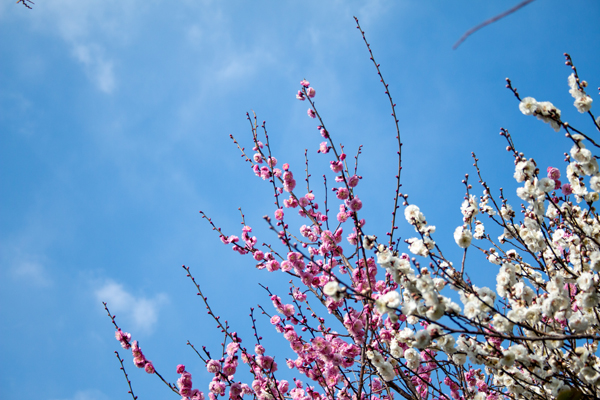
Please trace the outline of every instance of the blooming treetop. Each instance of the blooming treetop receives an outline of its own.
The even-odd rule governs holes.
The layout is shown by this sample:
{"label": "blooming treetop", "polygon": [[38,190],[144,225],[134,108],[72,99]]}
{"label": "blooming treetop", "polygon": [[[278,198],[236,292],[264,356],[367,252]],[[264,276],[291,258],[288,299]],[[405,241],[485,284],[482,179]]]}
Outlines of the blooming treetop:
{"label": "blooming treetop", "polygon": [[[566,155],[567,167],[542,166],[518,151],[508,130],[501,131],[514,158],[518,197],[523,201],[520,218],[501,191],[499,195],[485,183],[474,154],[475,168],[482,191],[478,196],[465,176],[466,197],[460,208],[462,222],[454,231],[455,242],[463,251],[462,261],[447,259],[434,238],[436,230],[417,205],[409,204],[407,195],[400,193],[401,148],[395,105],[367,43],[371,58],[388,94],[398,135],[399,161],[391,227],[384,242],[368,230],[359,195],[361,178],[350,164],[342,148],[336,146],[312,99],[317,91],[304,79],[295,98],[308,103],[308,116],[316,120],[322,141],[318,153],[330,158],[330,173],[333,177],[336,215],[329,215],[328,204],[298,186],[293,167],[274,158],[266,129],[250,116],[253,144],[251,155],[232,137],[258,178],[269,183],[275,194],[274,220],[264,217],[280,243],[261,246],[245,222],[240,236],[226,234],[202,213],[220,236],[221,241],[240,254],[252,257],[257,267],[293,279],[288,299],[269,293],[275,311],[269,321],[290,345],[290,357],[276,360],[259,342],[253,347],[242,347],[242,339],[213,313],[188,267],[184,268],[227,339],[219,355],[196,352],[214,379],[194,388],[191,375],[182,364],[172,368],[180,376],[176,383],[168,383],[145,357],[137,343],[114,323],[123,349],[132,349],[135,365],[158,377],[183,399],[241,398],[311,400],[468,399],[505,399],[596,398],[600,396],[600,361],[597,356],[600,322],[600,220],[595,205],[600,196],[600,171],[593,151],[600,147],[586,131],[600,131],[600,121],[591,112],[592,98],[584,92],[588,84],[580,79],[569,55],[566,60],[573,72],[567,80],[578,111],[589,115],[592,121],[577,129],[561,119],[561,111],[549,102],[521,96],[508,80],[522,114],[536,116],[558,132],[562,130],[573,145]],[[467,252],[481,251],[497,272],[495,288],[476,285],[467,278]],[[404,206],[404,219],[415,231],[404,243],[394,237],[400,201]],[[244,382],[239,376],[240,361],[248,366],[253,379]],[[293,383],[278,377],[282,367],[297,372]],[[496,239],[485,232],[487,224],[498,225],[504,232]],[[287,221],[294,212],[306,221],[302,226],[290,226]],[[334,321],[342,330],[333,330]]]}

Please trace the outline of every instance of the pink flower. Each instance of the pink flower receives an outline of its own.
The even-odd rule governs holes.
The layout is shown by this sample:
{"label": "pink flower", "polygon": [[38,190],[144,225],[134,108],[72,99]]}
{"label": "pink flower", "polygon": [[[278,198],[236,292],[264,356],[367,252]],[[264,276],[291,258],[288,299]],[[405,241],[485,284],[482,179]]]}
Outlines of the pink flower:
{"label": "pink flower", "polygon": [[300,84],[306,88],[308,88],[310,85],[310,83],[306,80],[305,79],[301,81]]}
{"label": "pink flower", "polygon": [[349,196],[349,190],[347,189],[348,188],[342,187],[337,190],[337,194],[336,195],[338,199],[343,200],[347,199]]}
{"label": "pink flower", "polygon": [[236,342],[232,342],[228,344],[226,348],[226,352],[229,356],[233,356],[239,349],[240,345]]}
{"label": "pink flower", "polygon": [[238,382],[236,382],[231,385],[229,395],[231,400],[232,399],[237,399],[239,398],[241,393],[242,393],[242,387],[240,383]]}
{"label": "pink flower", "polygon": [[314,88],[311,87],[307,89],[307,93],[308,97],[313,98],[315,97],[316,92]]}
{"label": "pink flower", "polygon": [[296,98],[301,101],[304,101],[306,99],[302,91],[300,90],[299,90],[296,95]]}
{"label": "pink flower", "polygon": [[555,180],[556,180],[560,178],[560,172],[557,168],[553,167],[548,167],[547,170],[548,178]]}
{"label": "pink flower", "polygon": [[283,272],[287,272],[291,270],[292,268],[292,263],[287,260],[284,260],[281,264],[281,269]]}
{"label": "pink flower", "polygon": [[280,265],[278,261],[276,260],[269,260],[266,264],[266,269],[270,272],[272,272],[280,269]]}
{"label": "pink flower", "polygon": [[330,163],[330,167],[333,172],[336,173],[342,171],[343,167],[343,163],[340,161],[331,161]]}
{"label": "pink flower", "polygon": [[318,152],[319,153],[325,154],[329,152],[330,150],[329,146],[328,146],[327,142],[323,142],[319,144],[321,145],[320,146]]}
{"label": "pink flower", "polygon": [[265,350],[263,346],[259,344],[258,344],[256,345],[255,346],[255,353],[258,355],[263,355],[265,352]]}
{"label": "pink flower", "polygon": [[565,195],[569,195],[572,194],[572,189],[570,184],[566,183],[564,184],[563,184],[561,189],[563,194]]}
{"label": "pink flower", "polygon": [[148,361],[146,361],[144,368],[147,373],[151,374],[155,373],[155,370],[153,366],[152,362]]}
{"label": "pink flower", "polygon": [[207,371],[210,373],[217,373],[219,372],[221,368],[220,363],[216,360],[209,360],[207,364]]}
{"label": "pink flower", "polygon": [[115,332],[115,336],[117,340],[121,342],[121,344],[122,348],[127,350],[131,348],[130,342],[131,338],[131,334],[129,333],[124,332],[120,329],[119,329]]}
{"label": "pink flower", "polygon": [[359,177],[356,175],[354,175],[348,179],[348,185],[351,187],[356,187],[359,181]]}
{"label": "pink flower", "polygon": [[280,208],[275,211],[275,219],[279,221],[283,220],[284,214],[283,209]]}
{"label": "pink flower", "polygon": [[199,391],[198,389],[194,389],[190,394],[190,400],[204,400],[205,398],[203,392]]}
{"label": "pink flower", "polygon": [[555,182],[555,186],[554,190],[556,190],[560,189],[562,185],[560,180],[556,179],[553,181]]}
{"label": "pink flower", "polygon": [[176,370],[177,374],[182,374],[185,370],[185,366],[182,364],[180,364],[178,365]]}
{"label": "pink flower", "polygon": [[211,393],[211,394],[220,395],[224,395],[225,391],[225,385],[224,383],[219,381],[216,377],[209,383],[209,389]]}
{"label": "pink flower", "polygon": [[320,128],[320,132],[321,136],[325,138],[329,138],[329,136],[328,131],[324,128]]}
{"label": "pink flower", "polygon": [[306,197],[302,197],[298,199],[298,204],[302,207],[306,207],[308,206],[310,202],[309,201]]}
{"label": "pink flower", "polygon": [[314,119],[315,117],[316,119],[316,114],[312,108],[309,108],[307,111],[307,113],[309,117]]}

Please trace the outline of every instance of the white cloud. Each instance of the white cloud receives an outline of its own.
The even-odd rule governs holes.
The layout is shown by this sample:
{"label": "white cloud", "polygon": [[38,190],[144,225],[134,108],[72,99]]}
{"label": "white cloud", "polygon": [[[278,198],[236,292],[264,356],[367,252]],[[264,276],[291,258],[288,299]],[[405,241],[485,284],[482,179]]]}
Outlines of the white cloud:
{"label": "white cloud", "polygon": [[10,235],[4,242],[0,244],[0,266],[4,267],[8,277],[24,286],[47,287],[53,284],[49,270],[49,266],[51,262],[46,255],[46,249],[49,245],[50,237],[55,238],[56,236],[51,234],[39,224],[40,220],[35,224],[26,224],[19,230],[13,230]]}
{"label": "white cloud", "polygon": [[82,64],[86,74],[99,90],[105,93],[111,93],[116,89],[117,83],[115,76],[113,56],[115,52],[110,50],[115,44],[124,45],[137,29],[137,22],[144,9],[144,2],[140,1],[94,0],[85,1],[73,0],[55,0],[51,2],[41,2],[35,5],[35,13],[32,13],[31,20],[36,29],[51,32],[62,38],[70,48],[75,59]]}
{"label": "white cloud", "polygon": [[160,293],[151,299],[143,297],[137,297],[126,291],[121,284],[109,280],[95,291],[95,296],[98,301],[106,302],[112,314],[118,314],[122,325],[124,316],[128,323],[133,324],[132,329],[139,330],[151,331],[158,320],[158,311],[161,305],[167,301],[167,295]]}
{"label": "white cloud", "polygon": [[12,275],[15,279],[26,281],[38,287],[45,287],[50,285],[51,281],[44,267],[40,262],[33,260],[25,260],[23,261],[19,261],[13,264]]}
{"label": "white cloud", "polygon": [[99,46],[79,44],[81,45],[74,45],[73,52],[78,61],[80,61],[85,67],[86,73],[101,91],[108,94],[112,93],[116,86],[113,68],[113,62],[105,58],[104,52]]}

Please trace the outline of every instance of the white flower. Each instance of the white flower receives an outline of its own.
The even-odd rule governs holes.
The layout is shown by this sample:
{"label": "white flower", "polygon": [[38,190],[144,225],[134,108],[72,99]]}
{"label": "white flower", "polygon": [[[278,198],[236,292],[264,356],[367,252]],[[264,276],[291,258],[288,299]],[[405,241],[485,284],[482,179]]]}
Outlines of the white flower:
{"label": "white flower", "polygon": [[458,226],[460,227],[457,227],[454,233],[454,238],[459,247],[463,248],[467,248],[471,244],[472,236],[471,232],[463,226]]}
{"label": "white flower", "polygon": [[519,108],[521,112],[525,115],[530,116],[528,115],[533,115],[534,113],[537,109],[537,103],[535,99],[531,97],[527,97],[522,99],[519,105]]}
{"label": "white flower", "polygon": [[506,220],[509,220],[515,217],[515,213],[511,205],[509,204],[503,204],[500,211],[501,216]]}
{"label": "white flower", "polygon": [[589,204],[593,203],[599,200],[600,198],[600,197],[599,193],[595,192],[588,192],[584,197],[585,202]]}
{"label": "white flower", "polygon": [[478,214],[479,210],[475,195],[470,195],[468,200],[464,200],[461,206],[461,212],[463,215],[463,219],[465,223],[471,223],[475,216]]}
{"label": "white flower", "polygon": [[391,381],[395,378],[395,374],[393,366],[388,362],[387,361],[378,367],[378,371],[380,374],[383,380],[387,381]]}
{"label": "white flower", "polygon": [[590,162],[592,158],[592,154],[590,150],[585,148],[585,147],[582,142],[577,144],[579,145],[575,145],[571,148],[570,152],[571,156],[572,157],[578,162],[582,164],[584,164]]}
{"label": "white flower", "polygon": [[590,182],[590,188],[595,191],[598,192],[600,192],[600,175],[595,175],[591,177]]}
{"label": "white flower", "polygon": [[415,342],[414,342],[413,346],[419,349],[425,349],[431,342],[431,337],[428,331],[426,330],[421,330],[416,333],[414,337]]}
{"label": "white flower", "polygon": [[411,347],[411,348],[406,349],[404,353],[404,358],[408,361],[415,361],[420,360],[420,353],[415,349]]}
{"label": "white flower", "polygon": [[584,173],[589,176],[592,176],[598,173],[600,170],[597,159],[596,158],[592,158],[589,163],[583,164],[581,166]]}
{"label": "white flower", "polygon": [[584,95],[583,96],[575,100],[574,105],[580,113],[584,113],[589,111],[591,108],[593,100],[590,96]]}
{"label": "white flower", "polygon": [[436,321],[441,318],[444,314],[446,310],[446,306],[442,303],[438,303],[440,304],[433,305],[426,313],[427,318],[431,320]]}
{"label": "white flower", "polygon": [[338,301],[344,298],[345,292],[345,288],[341,288],[338,283],[337,281],[329,281],[323,288],[323,293],[328,296],[332,298],[333,300]]}
{"label": "white flower", "polygon": [[393,290],[383,295],[376,300],[375,304],[379,312],[383,314],[390,312],[394,312],[394,309],[399,307],[402,302],[399,292]]}
{"label": "white flower", "polygon": [[416,222],[421,223],[425,221],[425,217],[424,216],[420,211],[419,207],[415,205],[410,205],[405,208],[404,214],[407,221],[408,222],[412,225]]}
{"label": "white flower", "polygon": [[514,353],[517,360],[523,363],[528,364],[529,364],[529,360],[527,348],[522,345],[518,344],[509,347],[509,350]]}
{"label": "white flower", "polygon": [[544,387],[545,387],[546,391],[549,391],[552,395],[553,396],[558,396],[560,390],[564,385],[563,381],[560,380],[553,376],[550,382],[551,383],[546,383]]}
{"label": "white flower", "polygon": [[588,319],[583,315],[578,313],[575,313],[569,318],[568,322],[569,326],[573,331],[578,332],[583,332],[587,330],[590,325],[590,323]]}
{"label": "white flower", "polygon": [[600,251],[595,251],[591,253],[590,258],[590,267],[595,271],[600,271]]}
{"label": "white flower", "polygon": [[513,324],[504,316],[502,314],[496,313],[494,316],[493,321],[493,325],[495,329],[501,332],[507,333],[511,333],[513,328]]}
{"label": "white flower", "polygon": [[554,180],[551,179],[546,177],[539,180],[537,184],[538,189],[543,192],[548,193],[554,190],[555,184]]}
{"label": "white flower", "polygon": [[600,379],[600,375],[597,371],[590,367],[583,367],[579,373],[581,377],[582,377],[588,382],[594,385],[598,385],[597,384]]}
{"label": "white flower", "polygon": [[398,344],[398,340],[395,338],[393,338],[390,344],[390,352],[393,357],[398,358],[403,357],[404,355],[404,348],[402,347]]}
{"label": "white flower", "polygon": [[479,240],[484,238],[485,236],[485,229],[483,223],[477,221],[477,223],[475,227],[475,231],[473,235],[474,238]]}
{"label": "white flower", "polygon": [[369,359],[376,367],[380,365],[384,362],[383,356],[376,350],[368,350],[366,353]]}
{"label": "white flower", "polygon": [[464,365],[466,361],[466,355],[462,353],[456,353],[452,355],[452,361],[457,365]]}
{"label": "white flower", "polygon": [[427,256],[429,252],[422,239],[413,238],[407,240],[409,244],[409,251],[414,254],[417,255],[423,256]]}
{"label": "white flower", "polygon": [[514,178],[518,181],[516,182],[521,182],[532,177],[535,170],[535,164],[530,160],[525,161],[521,161],[516,164],[515,169]]}
{"label": "white flower", "polygon": [[464,309],[464,314],[468,319],[472,320],[478,318],[481,313],[481,311],[479,307],[479,304],[475,301],[469,301],[465,304]]}
{"label": "white flower", "polygon": [[509,350],[506,350],[503,354],[503,355],[500,361],[501,365],[505,366],[506,367],[510,367],[514,364],[516,357],[515,353]]}
{"label": "white flower", "polygon": [[587,291],[593,284],[593,276],[590,272],[585,272],[581,274],[577,280],[578,285],[583,291]]}

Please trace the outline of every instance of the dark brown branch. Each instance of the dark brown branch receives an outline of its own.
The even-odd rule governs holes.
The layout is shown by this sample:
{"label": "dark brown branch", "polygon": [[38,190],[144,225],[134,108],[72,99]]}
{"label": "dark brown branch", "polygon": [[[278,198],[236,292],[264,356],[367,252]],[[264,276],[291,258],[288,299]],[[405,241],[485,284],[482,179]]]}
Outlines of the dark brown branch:
{"label": "dark brown branch", "polygon": [[131,383],[125,370],[124,364],[123,363],[123,359],[121,359],[119,354],[116,350],[115,352],[116,356],[118,359],[121,365],[120,369],[122,370],[129,386],[129,389],[128,394],[129,392],[132,396],[134,400],[137,400],[137,396],[134,395]]}
{"label": "dark brown branch", "polygon": [[489,19],[474,27],[469,30],[453,45],[453,49],[456,50],[460,44],[466,40],[472,34],[486,26],[491,24],[511,14],[535,0],[525,0],[508,10]]}
{"label": "dark brown branch", "polygon": [[15,3],[17,4],[22,3],[26,8],[31,9],[33,8],[27,3],[36,4],[33,1],[29,0],[19,0]]}

